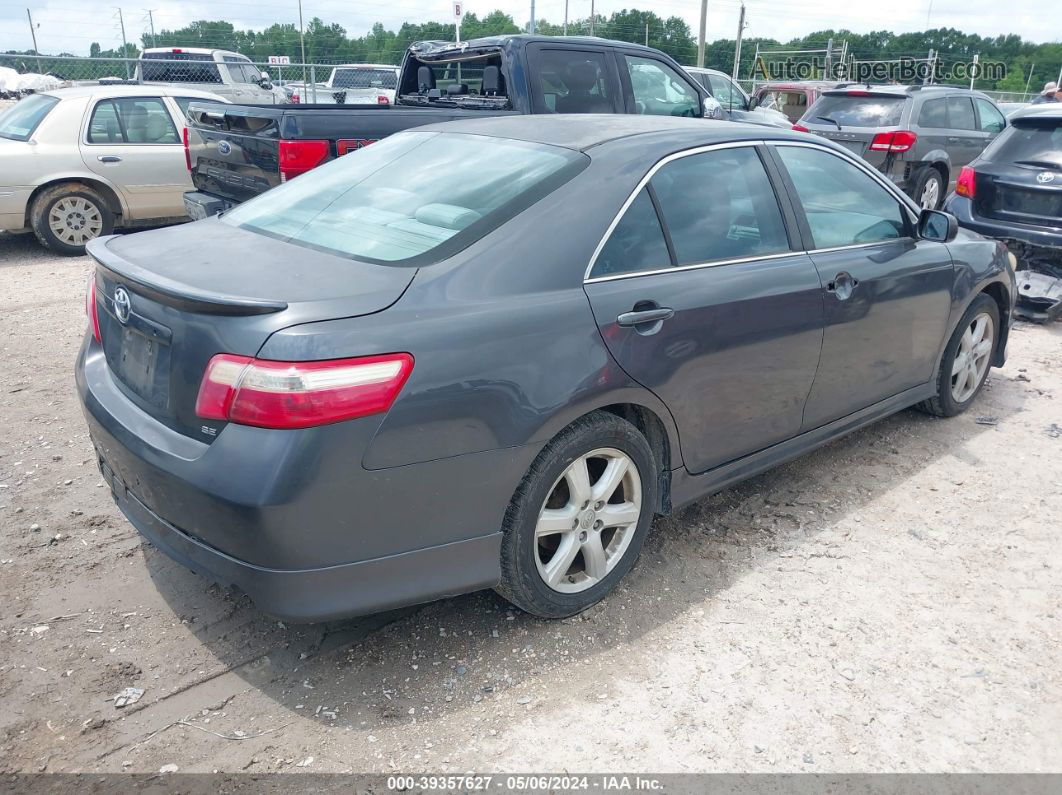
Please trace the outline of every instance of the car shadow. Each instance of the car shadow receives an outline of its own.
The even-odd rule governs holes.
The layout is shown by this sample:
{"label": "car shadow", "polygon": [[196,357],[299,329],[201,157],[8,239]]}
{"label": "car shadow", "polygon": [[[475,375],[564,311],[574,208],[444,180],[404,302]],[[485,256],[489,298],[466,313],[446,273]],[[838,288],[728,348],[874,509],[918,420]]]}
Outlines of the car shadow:
{"label": "car shadow", "polygon": [[977,404],[963,416],[943,421],[910,409],[876,423],[805,456],[689,506],[671,517],[657,517],[637,565],[605,601],[579,616],[559,622],[537,619],[520,611],[489,590],[372,617],[289,628],[257,611],[247,598],[210,583],[143,544],[148,569],[160,593],[211,653],[296,719],[366,731],[437,719],[493,698],[504,698],[509,709],[519,693],[506,691],[542,674],[578,676],[576,667],[695,610],[708,611],[725,601],[725,592],[747,572],[779,563],[780,558],[810,555],[819,534],[864,509],[878,495],[917,479],[938,460],[949,455],[978,464],[969,443],[1022,409],[1024,391],[997,370]]}

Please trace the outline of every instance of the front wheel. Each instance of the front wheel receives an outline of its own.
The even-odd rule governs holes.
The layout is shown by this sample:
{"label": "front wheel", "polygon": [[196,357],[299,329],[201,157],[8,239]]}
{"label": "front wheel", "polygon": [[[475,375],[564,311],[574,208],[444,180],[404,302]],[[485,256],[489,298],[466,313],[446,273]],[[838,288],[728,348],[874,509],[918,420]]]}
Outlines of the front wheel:
{"label": "front wheel", "polygon": [[652,519],[656,497],[657,470],[652,450],[643,435],[632,424],[607,412],[596,412],[570,425],[543,449],[515,493],[505,518],[499,593],[529,613],[546,618],[561,618],[581,612],[602,599],[635,563]]}
{"label": "front wheel", "polygon": [[956,328],[945,350],[937,377],[937,396],[918,405],[920,409],[937,416],[946,417],[954,416],[966,410],[980,391],[987,377],[999,336],[1000,316],[997,304],[990,296],[982,294],[975,299]]}

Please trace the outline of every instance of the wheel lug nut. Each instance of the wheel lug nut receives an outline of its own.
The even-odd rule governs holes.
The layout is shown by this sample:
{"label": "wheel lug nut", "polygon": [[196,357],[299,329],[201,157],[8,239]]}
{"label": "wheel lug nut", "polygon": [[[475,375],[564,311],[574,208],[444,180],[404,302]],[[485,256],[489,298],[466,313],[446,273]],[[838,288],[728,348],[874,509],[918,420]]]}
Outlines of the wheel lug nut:
{"label": "wheel lug nut", "polygon": [[587,535],[586,531],[582,531],[580,534],[579,538],[580,542],[585,542],[587,539]]}
{"label": "wheel lug nut", "polygon": [[603,501],[599,501],[595,503],[594,509],[596,510],[600,510],[604,505]]}
{"label": "wheel lug nut", "polygon": [[594,528],[596,529],[600,529],[603,527],[603,523],[601,520],[597,520],[594,524]]}

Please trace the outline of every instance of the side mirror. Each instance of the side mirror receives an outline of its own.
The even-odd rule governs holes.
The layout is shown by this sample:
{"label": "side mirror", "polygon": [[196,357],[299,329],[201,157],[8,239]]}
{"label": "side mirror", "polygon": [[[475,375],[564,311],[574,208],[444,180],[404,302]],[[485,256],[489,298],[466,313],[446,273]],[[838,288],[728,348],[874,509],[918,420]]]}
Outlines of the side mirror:
{"label": "side mirror", "polygon": [[757,105],[757,96],[753,96],[749,98],[748,105],[748,110],[751,111],[755,109]]}
{"label": "side mirror", "polygon": [[273,88],[273,83],[267,79],[262,79],[259,84],[263,89],[270,90]]}
{"label": "side mirror", "polygon": [[725,118],[725,114],[721,105],[715,97],[709,95],[704,98],[703,103],[703,114],[704,118],[721,120]]}
{"label": "side mirror", "polygon": [[265,71],[261,71],[263,72],[260,72],[260,76],[263,81],[271,81],[271,77],[269,73]]}
{"label": "side mirror", "polygon": [[920,238],[932,241],[946,243],[955,239],[958,233],[958,223],[956,217],[948,213],[936,210],[923,209],[920,214],[918,222],[918,233]]}

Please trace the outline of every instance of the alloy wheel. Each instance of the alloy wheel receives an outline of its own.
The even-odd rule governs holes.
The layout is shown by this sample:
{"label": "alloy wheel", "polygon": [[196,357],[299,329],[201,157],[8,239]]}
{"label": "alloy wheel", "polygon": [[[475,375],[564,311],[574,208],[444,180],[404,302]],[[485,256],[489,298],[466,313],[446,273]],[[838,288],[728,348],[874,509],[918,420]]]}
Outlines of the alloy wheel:
{"label": "alloy wheel", "polygon": [[575,593],[589,589],[606,577],[615,567],[627,551],[635,534],[642,510],[642,491],[640,475],[632,458],[615,448],[600,448],[579,457],[569,465],[553,485],[540,512],[535,529],[536,557],[537,568],[544,583],[553,590],[564,593]]}
{"label": "alloy wheel", "polygon": [[977,390],[985,373],[989,366],[994,340],[994,323],[991,316],[985,312],[974,316],[961,338],[953,363],[951,378],[951,396],[956,403],[963,403],[970,399]]}
{"label": "alloy wheel", "polygon": [[934,178],[929,178],[923,189],[920,199],[920,206],[924,209],[936,209],[940,195],[940,183],[938,179]]}
{"label": "alloy wheel", "polygon": [[54,203],[48,213],[48,223],[50,231],[61,241],[69,245],[80,246],[100,235],[103,228],[103,217],[98,207],[93,203],[79,196],[70,196],[61,199]]}

